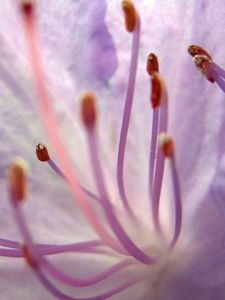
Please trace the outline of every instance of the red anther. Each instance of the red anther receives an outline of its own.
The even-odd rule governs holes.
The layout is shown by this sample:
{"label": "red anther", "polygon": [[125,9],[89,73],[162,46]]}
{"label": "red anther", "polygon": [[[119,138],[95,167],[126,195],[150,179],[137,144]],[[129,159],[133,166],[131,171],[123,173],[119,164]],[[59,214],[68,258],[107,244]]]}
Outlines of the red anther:
{"label": "red anther", "polygon": [[207,56],[209,60],[212,60],[212,58],[206,50],[200,46],[196,45],[191,45],[190,47],[189,45],[188,51],[191,56],[194,57],[197,55],[202,55]]}
{"label": "red anther", "polygon": [[32,256],[29,251],[26,245],[24,243],[22,246],[21,244],[21,248],[23,255],[23,256],[28,265],[33,268],[37,268],[38,264],[37,263]]}
{"label": "red anther", "polygon": [[81,96],[81,102],[82,100],[81,107],[81,114],[84,125],[89,129],[92,129],[94,126],[96,121],[96,117],[95,96],[92,92],[84,92]]}
{"label": "red anther", "polygon": [[46,147],[44,144],[39,143],[36,147],[36,155],[39,161],[44,162],[46,162],[50,159],[47,148]]}
{"label": "red anther", "polygon": [[13,197],[13,199],[18,201],[20,202],[24,200],[26,195],[26,177],[27,165],[25,161],[19,158],[20,159],[16,159],[11,165],[9,171],[9,177],[10,189],[12,193]]}
{"label": "red anther", "polygon": [[28,16],[32,15],[35,3],[35,1],[33,0],[34,1],[30,0],[24,0],[22,1],[21,2],[21,8],[23,13]]}
{"label": "red anther", "polygon": [[194,58],[194,62],[195,64],[202,74],[204,74],[209,81],[213,83],[215,82],[214,78],[210,75],[208,68],[212,61],[208,56],[204,55],[195,55]]}
{"label": "red anther", "polygon": [[161,96],[162,90],[162,86],[160,77],[158,72],[153,72],[152,75],[152,83],[151,98],[152,108],[154,109],[159,107],[160,105]]}
{"label": "red anther", "polygon": [[137,13],[134,5],[132,1],[130,0],[123,0],[122,3],[122,10],[123,8],[125,18],[125,22],[126,28],[128,32],[133,32],[135,29],[137,21]]}
{"label": "red anther", "polygon": [[157,57],[154,53],[150,53],[148,56],[147,61],[147,66],[146,68],[149,75],[152,76],[153,72],[159,72],[159,66]]}
{"label": "red anther", "polygon": [[166,133],[160,133],[159,138],[159,142],[161,149],[162,152],[165,157],[172,157],[174,154],[174,150],[175,148],[173,139]]}

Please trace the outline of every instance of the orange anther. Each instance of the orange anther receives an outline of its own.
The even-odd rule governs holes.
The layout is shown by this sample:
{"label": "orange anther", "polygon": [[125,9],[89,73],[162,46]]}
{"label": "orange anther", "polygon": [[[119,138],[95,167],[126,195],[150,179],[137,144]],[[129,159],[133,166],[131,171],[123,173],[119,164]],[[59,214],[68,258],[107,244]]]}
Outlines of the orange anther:
{"label": "orange anther", "polygon": [[23,159],[19,158],[17,159],[15,159],[12,163],[9,170],[9,178],[10,188],[14,200],[21,201],[25,199],[26,193],[26,178],[27,164]]}
{"label": "orange anther", "polygon": [[154,72],[152,74],[152,84],[151,97],[151,101],[153,109],[158,108],[160,105],[161,96],[162,92],[162,85],[161,80],[159,74],[160,73]]}
{"label": "orange anther", "polygon": [[82,100],[81,109],[81,114],[84,125],[89,129],[91,129],[94,127],[96,120],[96,112],[95,101],[95,97],[93,93],[91,92],[84,92],[81,96],[81,102]]}
{"label": "orange anther", "polygon": [[133,32],[135,29],[137,21],[137,13],[134,5],[132,1],[130,0],[123,0],[122,3],[122,10],[123,8],[125,18],[125,22],[126,28],[128,32]]}

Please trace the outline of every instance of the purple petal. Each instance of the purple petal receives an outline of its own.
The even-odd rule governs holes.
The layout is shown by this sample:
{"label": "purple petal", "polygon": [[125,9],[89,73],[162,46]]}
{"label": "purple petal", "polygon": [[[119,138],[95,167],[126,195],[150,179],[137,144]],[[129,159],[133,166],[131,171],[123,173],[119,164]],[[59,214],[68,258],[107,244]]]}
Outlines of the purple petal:
{"label": "purple petal", "polygon": [[111,36],[105,23],[106,5],[106,0],[90,1],[73,1],[69,0],[61,1],[40,1],[40,17],[41,33],[45,35],[43,37],[44,43],[44,48],[47,49],[47,57],[51,60],[52,56],[61,60],[66,70],[69,70],[75,81],[81,83],[86,83],[88,88],[94,81],[107,82],[113,75],[117,68],[117,56],[115,47]]}

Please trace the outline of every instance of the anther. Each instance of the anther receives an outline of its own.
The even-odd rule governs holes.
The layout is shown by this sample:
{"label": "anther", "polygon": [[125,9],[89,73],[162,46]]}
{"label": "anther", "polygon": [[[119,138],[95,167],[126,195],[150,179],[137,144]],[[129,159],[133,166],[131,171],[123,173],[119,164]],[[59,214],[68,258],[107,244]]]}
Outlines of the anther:
{"label": "anther", "polygon": [[213,83],[215,82],[214,78],[211,76],[208,68],[212,61],[207,55],[195,55],[193,59],[194,62],[196,66],[200,71],[203,75],[205,75],[208,80]]}
{"label": "anther", "polygon": [[25,244],[22,244],[21,247],[21,251],[22,249],[23,256],[28,265],[32,268],[37,268],[38,264],[37,263],[30,253],[30,252]]}
{"label": "anther", "polygon": [[26,175],[28,168],[28,166],[26,162],[21,158],[16,158],[12,163],[9,170],[9,178],[10,190],[12,197],[13,200],[19,201],[19,202],[24,200],[26,195]]}
{"label": "anther", "polygon": [[47,162],[50,158],[48,152],[48,151],[45,145],[41,143],[39,143],[36,147],[36,155],[39,161],[43,162]]}
{"label": "anther", "polygon": [[194,57],[197,55],[202,55],[207,56],[209,60],[212,60],[212,58],[206,50],[200,46],[196,45],[191,45],[190,47],[189,45],[188,51],[191,56]]}
{"label": "anther", "polygon": [[147,61],[147,65],[146,69],[148,74],[151,76],[152,76],[153,72],[159,72],[159,66],[157,57],[154,53],[150,53],[148,56]]}
{"label": "anther", "polygon": [[161,80],[159,74],[160,73],[154,72],[152,74],[152,82],[151,99],[153,109],[158,108],[160,105],[161,96],[162,92],[162,87]]}
{"label": "anther", "polygon": [[132,1],[130,0],[123,0],[122,3],[122,8],[124,12],[125,19],[125,23],[127,31],[129,32],[133,32],[135,30],[137,21],[137,13],[134,5]]}
{"label": "anther", "polygon": [[91,92],[87,91],[89,92],[84,92],[80,97],[82,102],[81,105],[81,115],[83,122],[87,129],[91,129],[94,127],[96,120],[96,108],[95,104],[96,100],[95,99],[95,95]]}
{"label": "anther", "polygon": [[164,156],[167,157],[172,157],[174,154],[174,143],[172,138],[166,133],[160,133],[159,136],[159,144],[161,148],[161,150]]}

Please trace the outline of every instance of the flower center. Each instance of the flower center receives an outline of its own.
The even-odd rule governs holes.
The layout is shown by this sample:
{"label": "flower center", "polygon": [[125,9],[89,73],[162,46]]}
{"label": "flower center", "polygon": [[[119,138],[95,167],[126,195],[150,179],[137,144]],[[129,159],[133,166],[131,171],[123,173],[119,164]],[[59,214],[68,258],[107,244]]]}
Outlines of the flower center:
{"label": "flower center", "polygon": [[[180,236],[182,225],[182,203],[178,172],[176,166],[174,140],[167,134],[168,120],[168,99],[166,86],[159,71],[159,63],[156,55],[152,52],[147,59],[147,72],[150,77],[151,85],[151,93],[150,100],[153,108],[151,140],[149,159],[149,202],[151,207],[152,221],[155,230],[156,242],[151,241],[141,246],[132,238],[121,223],[115,208],[109,195],[102,169],[102,163],[99,154],[96,124],[97,115],[95,95],[91,92],[86,92],[81,95],[81,115],[86,133],[90,162],[98,193],[97,195],[85,187],[81,185],[72,166],[67,150],[61,138],[59,129],[51,105],[50,96],[44,82],[45,74],[42,64],[41,55],[39,47],[33,1],[24,1],[21,7],[27,38],[33,75],[42,118],[59,162],[59,166],[52,160],[45,145],[40,143],[36,147],[36,156],[42,162],[47,162],[55,173],[67,182],[76,200],[79,204],[87,219],[99,236],[100,240],[62,246],[56,246],[35,244],[22,214],[21,205],[26,195],[26,175],[24,162],[18,161],[12,163],[10,170],[9,184],[10,188],[10,197],[18,226],[25,242],[21,247],[17,242],[0,239],[1,245],[11,248],[13,252],[6,252],[14,256],[23,256],[29,265],[34,271],[41,282],[52,294],[61,299],[78,299],[64,294],[47,278],[46,273],[50,275],[61,283],[72,286],[88,286],[102,281],[119,271],[134,265],[142,265],[157,269],[160,275],[161,266],[165,268],[168,259]],[[122,3],[127,31],[132,34],[132,46],[129,75],[118,148],[118,152],[116,165],[117,169],[117,183],[121,202],[125,213],[133,227],[139,226],[139,221],[131,205],[126,192],[124,173],[124,163],[126,152],[127,138],[133,103],[139,51],[141,22],[137,11],[131,0],[124,0]],[[78,251],[93,253],[106,253],[106,249],[123,258],[120,262],[94,277],[82,279],[69,276],[53,265],[45,256],[50,253],[62,253],[68,251]],[[169,162],[174,194],[174,229],[169,241],[165,239],[159,212],[160,200],[165,164],[165,157]],[[204,76],[212,83],[216,82],[223,91],[225,91],[225,71],[214,63],[211,56],[201,46],[191,45],[188,50],[194,60],[195,64]],[[87,299],[105,299],[118,293],[145,278],[146,273],[139,276],[135,276],[105,293]],[[92,200],[96,201],[101,207],[111,228],[110,232],[101,221],[92,207]]]}

